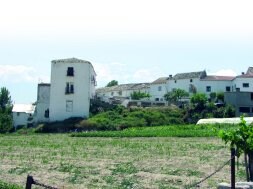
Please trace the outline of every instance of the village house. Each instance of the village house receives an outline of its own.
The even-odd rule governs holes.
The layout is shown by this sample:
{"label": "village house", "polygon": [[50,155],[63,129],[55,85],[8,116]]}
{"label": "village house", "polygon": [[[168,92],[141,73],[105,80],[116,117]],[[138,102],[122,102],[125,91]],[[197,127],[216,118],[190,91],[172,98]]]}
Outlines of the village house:
{"label": "village house", "polygon": [[35,108],[35,105],[33,104],[14,104],[13,107],[12,111],[13,121],[13,125],[16,129],[19,126],[26,126],[33,125],[34,121],[33,116]]}

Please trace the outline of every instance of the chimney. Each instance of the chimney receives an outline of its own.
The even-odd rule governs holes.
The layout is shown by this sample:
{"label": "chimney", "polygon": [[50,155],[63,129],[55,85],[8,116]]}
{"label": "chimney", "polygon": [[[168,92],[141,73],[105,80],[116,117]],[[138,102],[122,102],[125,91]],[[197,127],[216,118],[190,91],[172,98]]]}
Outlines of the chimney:
{"label": "chimney", "polygon": [[246,73],[243,72],[240,74],[244,75]]}
{"label": "chimney", "polygon": [[172,79],[172,75],[169,75],[169,79]]}

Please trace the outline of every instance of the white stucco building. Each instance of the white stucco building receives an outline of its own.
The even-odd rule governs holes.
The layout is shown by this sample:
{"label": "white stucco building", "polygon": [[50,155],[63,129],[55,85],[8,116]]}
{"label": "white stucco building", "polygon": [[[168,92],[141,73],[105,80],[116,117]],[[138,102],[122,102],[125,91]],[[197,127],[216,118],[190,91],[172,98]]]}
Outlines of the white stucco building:
{"label": "white stucco building", "polygon": [[37,123],[42,122],[46,122],[61,121],[73,117],[89,117],[90,100],[95,97],[96,75],[95,71],[91,63],[87,61],[74,58],[64,59],[55,60],[51,61],[51,83],[42,83],[38,84],[38,90],[36,106],[34,117]]}
{"label": "white stucco building", "polygon": [[170,78],[171,77],[161,77],[154,81],[150,84],[150,92],[149,92],[151,96],[150,99],[150,100],[155,101],[164,101],[164,95],[168,92],[169,92],[167,83]]}
{"label": "white stucco building", "polygon": [[32,125],[34,122],[33,116],[35,108],[35,105],[31,104],[14,104],[13,107],[12,111],[13,121],[13,125],[14,127],[21,126],[29,126],[30,123]]}
{"label": "white stucco building", "polygon": [[50,94],[49,117],[50,121],[60,121],[72,117],[89,117],[90,100],[94,98],[95,96],[96,74],[94,68],[90,62],[74,58],[69,59],[65,59],[53,60],[51,63],[51,81]]}
{"label": "white stucco building", "polygon": [[40,83],[39,85],[38,83],[37,96],[36,108],[35,110],[34,117],[37,123],[38,122],[49,122],[49,114],[50,96],[50,87],[51,85],[47,83]]}

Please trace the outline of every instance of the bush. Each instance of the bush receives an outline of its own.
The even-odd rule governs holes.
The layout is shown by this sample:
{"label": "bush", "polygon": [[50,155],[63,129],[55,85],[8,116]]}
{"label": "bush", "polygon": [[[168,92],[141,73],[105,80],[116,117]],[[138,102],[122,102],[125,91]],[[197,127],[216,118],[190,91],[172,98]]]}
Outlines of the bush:
{"label": "bush", "polygon": [[8,114],[2,113],[0,115],[0,133],[6,133],[10,131],[13,127],[12,122],[12,116]]}
{"label": "bush", "polygon": [[183,123],[183,111],[176,107],[172,107],[140,108],[133,108],[127,109],[121,106],[119,106],[112,111],[100,113],[94,116],[87,121],[88,124],[92,124],[97,130],[120,130],[131,127],[156,126],[165,125],[179,123]]}

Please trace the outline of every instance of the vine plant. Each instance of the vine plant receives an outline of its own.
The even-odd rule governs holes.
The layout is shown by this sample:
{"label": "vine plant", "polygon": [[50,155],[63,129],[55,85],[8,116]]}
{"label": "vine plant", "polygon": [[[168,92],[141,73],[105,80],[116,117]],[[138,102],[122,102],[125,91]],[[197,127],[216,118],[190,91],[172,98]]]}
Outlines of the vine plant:
{"label": "vine plant", "polygon": [[245,164],[245,169],[246,173],[247,181],[253,181],[253,124],[247,125],[243,115],[242,117],[241,115],[241,120],[237,129],[228,131],[220,130],[219,135],[226,144],[229,143],[231,148],[235,147],[237,152],[237,157],[239,158],[241,154],[244,154]]}

